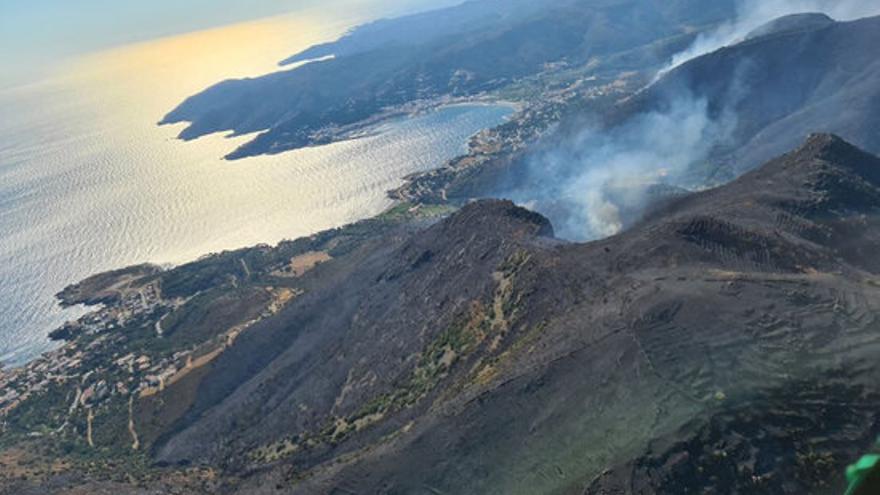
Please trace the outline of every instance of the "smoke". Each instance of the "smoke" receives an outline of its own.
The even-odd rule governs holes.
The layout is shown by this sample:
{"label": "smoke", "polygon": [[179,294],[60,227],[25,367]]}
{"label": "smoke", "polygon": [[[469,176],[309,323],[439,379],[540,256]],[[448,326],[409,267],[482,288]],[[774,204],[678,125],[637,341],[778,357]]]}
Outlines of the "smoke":
{"label": "smoke", "polygon": [[560,237],[578,240],[602,238],[618,233],[626,224],[632,213],[641,210],[651,198],[652,193],[671,193],[692,164],[706,157],[714,145],[725,141],[735,126],[735,119],[729,112],[716,119],[709,118],[708,101],[683,94],[672,100],[666,110],[640,115],[612,130],[601,130],[598,126],[590,125],[561,145],[533,156],[528,167],[528,186],[505,194],[519,203],[542,212],[551,219]]}
{"label": "smoke", "polygon": [[[527,207],[539,211],[550,219],[560,237],[575,240],[591,240],[616,234],[641,215],[655,200],[686,192],[682,187],[705,187],[698,179],[705,176],[694,172],[697,167],[705,165],[714,150],[732,146],[737,123],[735,108],[740,100],[748,94],[744,76],[750,69],[750,61],[744,59],[737,68],[739,75],[729,82],[730,94],[712,103],[713,113],[706,98],[696,97],[686,88],[673,93],[666,92],[663,103],[652,107],[664,109],[642,113],[611,129],[593,123],[549,149],[536,152],[527,160],[522,187],[500,193]],[[795,13],[822,12],[837,20],[849,20],[880,13],[880,2],[860,0],[742,0],[736,19],[698,38],[690,48],[674,57],[668,70],[695,57],[741,40],[757,28],[779,17]]]}
{"label": "smoke", "polygon": [[753,31],[766,23],[783,16],[801,13],[823,13],[836,20],[843,21],[872,16],[880,14],[880,2],[873,0],[742,0],[737,7],[737,18],[730,22],[723,24],[713,31],[699,35],[693,44],[686,50],[675,55],[666,67],[658,73],[657,80],[669,71],[692,59],[743,40]]}

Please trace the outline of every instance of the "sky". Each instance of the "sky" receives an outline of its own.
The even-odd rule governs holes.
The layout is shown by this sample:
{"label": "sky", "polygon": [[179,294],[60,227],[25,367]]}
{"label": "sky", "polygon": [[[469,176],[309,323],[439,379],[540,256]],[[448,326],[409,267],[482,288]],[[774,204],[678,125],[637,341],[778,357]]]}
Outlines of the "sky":
{"label": "sky", "polygon": [[323,0],[0,0],[0,88],[23,84],[39,78],[57,64],[76,56],[132,43],[253,20],[290,12],[317,8],[338,9],[340,3],[355,9],[374,9],[384,15],[390,12],[403,12],[435,5],[455,3],[449,0],[345,0],[338,2]]}

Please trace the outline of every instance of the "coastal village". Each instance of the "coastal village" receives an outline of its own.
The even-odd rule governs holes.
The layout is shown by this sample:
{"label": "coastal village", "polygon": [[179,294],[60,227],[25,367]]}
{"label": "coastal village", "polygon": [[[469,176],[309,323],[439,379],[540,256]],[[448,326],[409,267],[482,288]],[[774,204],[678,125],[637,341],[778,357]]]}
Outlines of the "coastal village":
{"label": "coastal village", "polygon": [[[63,385],[75,380],[80,381],[76,398],[71,405],[71,411],[81,406],[90,406],[114,394],[129,394],[147,383],[147,377],[133,387],[130,383],[120,382],[110,385],[103,379],[90,384],[90,378],[101,373],[100,369],[83,372],[83,361],[113,340],[112,330],[123,328],[131,321],[144,315],[153,314],[164,309],[169,310],[179,305],[179,301],[166,301],[161,298],[157,286],[149,284],[140,289],[119,292],[119,304],[108,305],[84,316],[75,322],[67,323],[53,334],[58,337],[83,336],[92,337],[84,347],[78,339],[71,340],[26,366],[9,370],[0,374],[0,388],[4,393],[0,398],[0,417],[6,415],[24,400],[47,389],[52,384]],[[129,371],[132,376],[137,372],[166,374],[174,367],[166,363],[152,363],[147,355],[136,357],[132,355],[115,360],[114,364]]]}
{"label": "coastal village", "polygon": [[[165,322],[192,303],[202,304],[200,292],[185,298],[170,298],[163,295],[156,272],[150,270],[141,280],[127,272],[104,277],[96,287],[70,288],[59,296],[63,303],[97,303],[97,309],[53,332],[52,338],[64,341],[58,348],[21,367],[0,370],[0,433],[6,433],[10,426],[8,420],[23,405],[46,396],[63,396],[65,419],[54,429],[43,428],[20,433],[32,438],[62,433],[70,426],[67,419],[83,413],[88,421],[84,440],[91,448],[95,445],[92,435],[93,411],[112,403],[128,403],[155,395],[218,357],[244,332],[263,319],[277,313],[303,292],[299,289],[290,287],[257,286],[252,289],[261,293],[260,306],[253,317],[217,331],[204,340],[179,347],[175,345],[132,345],[131,333],[150,334],[146,342],[167,340]],[[296,279],[330,257],[324,253],[308,253],[293,258],[288,265],[280,266],[271,273],[277,280]],[[139,447],[133,423],[130,428],[133,450]],[[229,285],[235,289],[241,283],[233,278]],[[216,297],[225,296],[222,289]]]}
{"label": "coastal village", "polygon": [[[512,105],[516,110],[505,124],[479,132],[470,139],[467,153],[451,160],[443,167],[409,176],[402,186],[389,192],[391,198],[406,202],[444,203],[460,196],[467,197],[467,193],[459,194],[458,188],[467,189],[470,175],[511,163],[527,151],[529,144],[537,141],[550,133],[569,116],[588,109],[598,110],[612,105],[631,95],[646,82],[638,72],[624,72],[600,77],[592,72],[593,66],[573,68],[562,65],[548,67],[546,72],[534,77],[524,79],[499,92],[470,97],[465,101]],[[433,108],[437,103],[421,103],[420,109]]]}

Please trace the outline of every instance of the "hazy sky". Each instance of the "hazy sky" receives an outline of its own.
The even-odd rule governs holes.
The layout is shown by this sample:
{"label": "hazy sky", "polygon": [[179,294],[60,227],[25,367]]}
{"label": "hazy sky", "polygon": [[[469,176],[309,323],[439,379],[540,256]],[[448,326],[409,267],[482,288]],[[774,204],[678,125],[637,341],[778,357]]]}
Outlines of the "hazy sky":
{"label": "hazy sky", "polygon": [[[322,0],[0,0],[0,87],[24,82],[37,77],[49,67],[74,55],[133,42],[260,18],[310,8],[333,8],[341,2]],[[361,8],[375,8],[378,13],[386,13],[391,8],[420,8],[432,4],[451,4],[452,0],[342,0]]]}

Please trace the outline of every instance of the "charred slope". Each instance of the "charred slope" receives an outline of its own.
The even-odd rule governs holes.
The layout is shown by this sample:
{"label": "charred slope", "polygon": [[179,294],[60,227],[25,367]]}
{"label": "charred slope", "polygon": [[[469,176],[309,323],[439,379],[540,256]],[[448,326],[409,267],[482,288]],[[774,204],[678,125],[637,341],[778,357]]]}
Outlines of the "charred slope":
{"label": "charred slope", "polygon": [[676,69],[626,105],[617,118],[653,111],[662,111],[684,95],[689,98],[706,99],[710,115],[715,120],[727,119],[735,121],[735,128],[728,141],[719,146],[713,158],[721,167],[721,178],[732,177],[796,146],[806,133],[819,131],[837,134],[873,153],[880,152],[880,65],[873,48],[880,45],[880,16],[849,22],[832,22],[822,14],[783,17],[756,31],[745,41],[698,58]]}
{"label": "charred slope", "polygon": [[236,493],[680,493],[690,485],[726,493],[809,493],[830,479],[880,431],[880,325],[880,266],[875,255],[880,244],[880,160],[830,135],[814,135],[803,146],[724,187],[679,199],[619,236],[588,244],[561,243],[546,237],[553,232],[545,219],[504,202],[478,202],[419,234],[399,236],[315,268],[312,290],[278,316],[245,335],[219,359],[196,393],[196,404],[183,420],[169,428],[154,450],[159,461],[219,464],[239,479],[225,488]]}
{"label": "charred slope", "polygon": [[[686,199],[660,216],[673,215],[673,230],[684,240],[716,253],[728,268],[707,272],[700,284],[707,293],[700,297],[713,312],[688,323],[704,327],[679,336],[690,344],[673,344],[706,354],[698,359],[675,353],[662,360],[674,359],[676,368],[710,362],[729,368],[714,405],[647,443],[642,451],[600,474],[585,489],[583,494],[662,493],[839,493],[841,468],[880,432],[876,357],[880,326],[876,316],[878,297],[876,277],[880,266],[868,250],[878,246],[880,161],[829,135],[815,135],[798,150],[744,176],[730,186]],[[688,320],[676,318],[675,328]]]}
{"label": "charred slope", "polygon": [[[433,394],[445,371],[465,348],[473,344],[463,330],[476,311],[475,302],[490,297],[494,288],[493,272],[512,254],[553,233],[545,218],[502,201],[469,205],[452,218],[412,237],[387,238],[349,256],[316,269],[309,292],[280,315],[248,333],[220,358],[205,379],[188,417],[175,426],[158,452],[159,460],[228,463],[231,469],[245,469],[277,455],[272,449],[297,446],[299,461],[308,466],[364,444],[375,442],[397,425],[389,420],[374,428],[366,428]],[[402,387],[406,393],[393,396]]]}
{"label": "charred slope", "polygon": [[[869,253],[877,247],[880,161],[833,137],[818,134],[797,150],[725,187],[684,199],[624,234],[599,243],[561,246],[533,252],[512,283],[522,297],[517,305],[523,316],[510,347],[492,362],[493,379],[434,408],[435,414],[422,417],[407,435],[349,465],[304,485],[301,492],[347,489],[370,493],[581,493],[680,493],[690,485],[723,493],[806,493],[833,479],[849,458],[872,441],[877,432],[879,327],[875,316],[879,303],[876,260]],[[637,459],[613,472],[622,476],[592,479],[623,459]]]}

